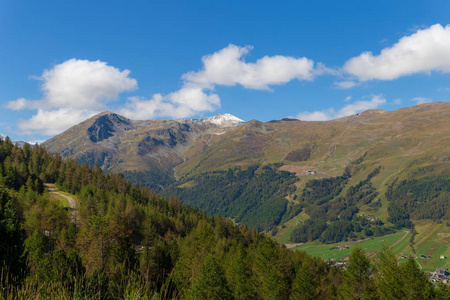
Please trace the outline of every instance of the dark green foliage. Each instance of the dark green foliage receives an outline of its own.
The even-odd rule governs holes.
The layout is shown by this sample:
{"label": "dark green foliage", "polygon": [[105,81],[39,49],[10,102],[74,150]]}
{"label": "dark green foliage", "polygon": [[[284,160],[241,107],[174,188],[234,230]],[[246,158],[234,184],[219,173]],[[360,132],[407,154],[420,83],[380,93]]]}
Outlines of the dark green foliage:
{"label": "dark green foliage", "polygon": [[274,241],[266,237],[257,247],[254,259],[254,266],[253,271],[256,276],[258,291],[261,296],[265,299],[286,299],[288,296],[288,283],[283,273],[283,268],[281,255],[277,246]]}
{"label": "dark green foliage", "polygon": [[331,200],[339,194],[347,182],[349,177],[345,175],[339,177],[335,177],[312,180],[307,183],[305,188],[302,194],[302,201],[310,205],[321,205]]}
{"label": "dark green foliage", "polygon": [[212,215],[219,214],[226,217],[235,218],[236,222],[242,223],[251,227],[255,226],[260,230],[269,230],[274,226],[278,225],[286,211],[287,201],[284,197],[289,194],[293,193],[295,190],[293,183],[297,180],[294,174],[282,171],[277,171],[272,168],[267,166],[262,168],[261,172],[255,172],[259,166],[251,166],[247,170],[231,169],[227,171],[206,173],[187,179],[186,182],[195,182],[194,187],[189,187],[168,189],[165,193],[172,194],[178,196],[183,202],[201,209]]}
{"label": "dark green foliage", "polygon": [[343,188],[347,183],[353,167],[363,159],[361,158],[350,165],[342,176],[323,179],[312,180],[308,182],[303,192],[302,201],[298,206],[305,206],[305,212],[311,217],[293,230],[290,238],[292,242],[304,242],[318,239],[324,243],[334,243],[358,237],[362,238],[377,235],[383,235],[393,232],[392,229],[382,226],[382,221],[369,219],[364,216],[358,216],[358,207],[372,202],[378,195],[374,187],[372,186],[371,179],[381,171],[381,167],[375,168],[366,178],[354,186],[350,186],[343,197],[337,197]]}
{"label": "dark green foliage", "polygon": [[419,268],[415,260],[411,257],[409,257],[406,263],[401,266],[401,270],[404,278],[404,291],[405,299],[432,299],[434,295],[434,288],[432,284],[428,280],[424,274]]}
{"label": "dark green foliage", "polygon": [[315,268],[315,264],[312,258],[305,257],[297,270],[296,275],[293,281],[292,285],[292,289],[290,299],[296,299],[313,300],[318,298],[319,294],[318,285],[316,281],[317,274],[314,269]]}
{"label": "dark green foliage", "polygon": [[344,283],[341,288],[341,295],[346,299],[375,299],[375,293],[376,293],[374,281],[371,279],[372,273],[372,267],[370,261],[366,256],[366,252],[359,247],[355,247],[351,254],[349,258],[349,262],[344,276]]}
{"label": "dark green foliage", "polygon": [[15,276],[21,275],[21,271],[24,261],[21,255],[23,251],[23,245],[25,237],[25,233],[18,213],[16,209],[13,205],[15,203],[15,199],[9,195],[9,192],[0,186],[0,262],[2,263],[1,267],[6,267],[7,272]]}
{"label": "dark green foliage", "polygon": [[209,254],[205,259],[200,269],[199,275],[196,277],[186,295],[186,299],[191,299],[195,300],[199,299],[209,300],[207,299],[218,300],[222,299],[226,300],[229,299],[233,299],[229,286],[225,277],[225,273],[221,265],[213,254]]}
{"label": "dark green foliage", "polygon": [[134,171],[126,171],[122,172],[125,178],[135,185],[142,185],[147,186],[158,192],[162,191],[167,187],[175,183],[175,179],[169,176],[164,172],[157,170],[151,170],[147,171],[140,171],[142,172]]}
{"label": "dark green foliage", "polygon": [[388,189],[386,196],[390,202],[388,208],[389,216],[388,220],[400,228],[402,227],[411,228],[411,223],[410,219],[420,220],[421,219],[450,219],[450,213],[449,207],[450,203],[450,177],[445,175],[433,177],[426,177],[418,179],[406,180],[400,182],[394,181]]}
{"label": "dark green foliage", "polygon": [[390,249],[386,247],[378,256],[379,261],[379,265],[378,267],[380,275],[378,286],[380,297],[382,299],[405,299],[406,296],[404,288],[405,282],[405,278],[402,274],[401,269],[398,264],[398,262],[393,253]]}
{"label": "dark green foliage", "polygon": [[318,239],[327,227],[326,220],[319,221],[321,220],[312,221],[307,219],[303,224],[295,228],[292,232],[290,238],[292,242],[298,243],[302,243]]}

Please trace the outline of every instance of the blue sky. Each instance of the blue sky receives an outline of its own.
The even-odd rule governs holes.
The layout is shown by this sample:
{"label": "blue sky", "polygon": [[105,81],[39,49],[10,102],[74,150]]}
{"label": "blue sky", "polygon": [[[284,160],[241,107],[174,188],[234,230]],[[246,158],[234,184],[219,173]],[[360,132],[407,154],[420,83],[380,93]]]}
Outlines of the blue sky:
{"label": "blue sky", "polygon": [[43,141],[98,112],[110,110],[134,119],[166,118],[171,119],[208,117],[220,113],[230,113],[246,121],[253,119],[264,121],[286,117],[295,117],[306,120],[327,120],[373,108],[392,110],[425,102],[450,100],[450,7],[450,1],[153,1],[0,1],[0,134],[10,136],[12,140]]}

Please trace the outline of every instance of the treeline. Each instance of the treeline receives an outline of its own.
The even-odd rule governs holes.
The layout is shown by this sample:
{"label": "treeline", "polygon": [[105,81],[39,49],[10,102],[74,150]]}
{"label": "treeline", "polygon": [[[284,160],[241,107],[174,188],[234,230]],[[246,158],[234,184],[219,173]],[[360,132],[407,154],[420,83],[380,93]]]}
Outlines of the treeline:
{"label": "treeline", "polygon": [[352,170],[364,160],[363,156],[348,166],[342,176],[312,180],[307,183],[305,188],[302,193],[301,201],[299,206],[302,206],[310,218],[299,225],[291,232],[290,240],[293,242],[304,242],[318,240],[323,243],[337,243],[345,240],[385,235],[393,232],[393,229],[385,226],[381,220],[371,217],[357,215],[359,210],[359,206],[371,203],[378,195],[375,188],[372,186],[371,179],[381,172],[381,167],[376,168],[363,180],[356,185],[349,187],[343,196],[338,197],[348,182],[352,174]]}
{"label": "treeline", "polygon": [[274,166],[265,166],[261,168],[256,165],[248,167],[245,171],[239,168],[203,173],[186,179],[177,183],[179,187],[168,188],[164,193],[176,196],[183,202],[201,209],[212,215],[220,214],[225,217],[234,218],[235,221],[260,230],[269,230],[280,223],[286,211],[287,203],[286,196],[296,191],[294,184],[297,179],[295,175],[289,172],[276,170]]}
{"label": "treeline", "polygon": [[419,178],[419,179],[404,180],[399,183],[397,179],[392,182],[385,195],[389,203],[388,209],[389,215],[388,221],[394,224],[399,228],[404,227],[410,228],[412,224],[411,220],[431,219],[435,220],[446,219],[450,219],[450,176],[446,175],[439,175],[441,176]]}

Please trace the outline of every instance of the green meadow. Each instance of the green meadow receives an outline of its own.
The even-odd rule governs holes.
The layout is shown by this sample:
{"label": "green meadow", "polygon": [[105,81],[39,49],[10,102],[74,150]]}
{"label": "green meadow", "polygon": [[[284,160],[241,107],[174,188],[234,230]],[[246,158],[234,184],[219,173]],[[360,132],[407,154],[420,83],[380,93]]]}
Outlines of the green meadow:
{"label": "green meadow", "polygon": [[[336,259],[337,260],[343,260],[348,257],[356,245],[359,245],[370,255],[380,252],[383,248],[384,245],[390,246],[401,239],[405,236],[405,231],[400,231],[393,234],[387,235],[386,236],[376,237],[359,241],[343,242],[338,243],[334,244],[323,244],[316,242],[310,243],[306,243],[294,249],[297,250],[302,250],[313,256],[321,258],[324,260]],[[402,241],[404,240],[409,241],[410,232]],[[337,249],[331,250],[337,247],[341,248]],[[344,247],[348,247],[348,249],[342,249]]]}
{"label": "green meadow", "polygon": [[[433,271],[438,267],[450,268],[450,227],[445,223],[439,223],[427,220],[421,221],[415,223],[417,234],[414,241],[415,255],[410,245],[411,233],[407,230],[401,230],[393,234],[357,241],[342,242],[334,244],[322,244],[318,242],[314,242],[306,243],[292,250],[301,250],[313,256],[326,260],[335,259],[339,261],[346,260],[356,245],[361,246],[367,253],[369,257],[373,257],[382,250],[385,245],[390,247],[401,263],[404,259],[402,255],[408,256],[413,255],[424,272]],[[343,248],[348,246],[348,250]],[[442,254],[445,258],[440,258]],[[427,258],[421,258],[422,255]],[[339,247],[339,249],[334,248]]]}

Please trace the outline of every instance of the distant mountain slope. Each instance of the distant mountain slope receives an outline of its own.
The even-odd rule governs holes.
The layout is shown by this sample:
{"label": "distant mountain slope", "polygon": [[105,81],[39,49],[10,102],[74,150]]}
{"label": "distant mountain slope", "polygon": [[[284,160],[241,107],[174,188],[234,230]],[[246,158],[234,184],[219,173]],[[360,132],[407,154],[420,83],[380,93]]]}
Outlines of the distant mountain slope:
{"label": "distant mountain slope", "polygon": [[[349,216],[349,221],[354,222],[354,215],[363,213],[373,216],[389,224],[408,224],[410,215],[398,215],[398,204],[390,205],[388,190],[399,187],[407,192],[408,188],[414,189],[429,182],[446,182],[441,176],[450,175],[450,103],[438,102],[423,104],[395,111],[369,110],[360,114],[324,122],[310,122],[288,119],[270,121],[265,123],[254,120],[245,123],[230,115],[220,115],[210,118],[194,120],[169,121],[165,120],[135,121],[107,112],[91,118],[44,143],[48,150],[76,158],[91,165],[97,164],[107,171],[122,172],[135,183],[142,182],[158,190],[168,189],[190,203],[201,206],[211,213],[219,213],[246,221],[252,213],[252,224],[284,236],[310,218],[333,213],[322,225],[321,229],[328,228],[335,220],[339,220],[341,211]],[[270,185],[263,182],[263,173],[268,172],[264,167],[295,173],[297,180],[288,188],[283,187],[283,175],[279,173],[281,193],[274,188],[266,200],[283,207],[268,211],[253,195],[259,195],[259,191],[250,192],[249,185],[256,189]],[[248,181],[249,187],[244,185],[239,176],[249,167],[255,169],[255,173],[262,175]],[[317,187],[330,185],[334,190],[331,197],[324,197],[320,194],[313,194]],[[430,200],[437,209],[443,203],[433,199],[416,199],[423,208]],[[411,217],[420,216],[412,206],[408,206]],[[347,235],[336,236],[328,232],[328,240],[335,240]],[[234,175],[227,180],[220,178],[231,174],[227,170],[233,170]],[[216,192],[219,187],[225,194],[218,197]],[[351,224],[357,228],[366,221],[358,219],[359,225]],[[195,200],[195,193],[202,193],[201,199]],[[431,212],[427,215],[446,215],[446,211],[436,214]],[[268,216],[272,221],[260,220],[262,216]],[[370,177],[376,168],[378,173]],[[331,178],[320,182],[321,178]],[[219,201],[227,201],[226,206]]]}
{"label": "distant mountain slope", "polygon": [[70,156],[75,158],[81,163],[86,163],[92,166],[97,164],[104,170],[117,172],[132,171],[145,171],[152,170],[173,176],[173,168],[187,159],[197,151],[188,151],[197,148],[202,149],[207,146],[214,137],[237,127],[244,122],[234,116],[227,114],[196,120],[187,120],[175,121],[163,120],[135,121],[110,112],[104,112],[89,119],[46,141],[43,145],[51,152],[58,152],[63,156]]}

